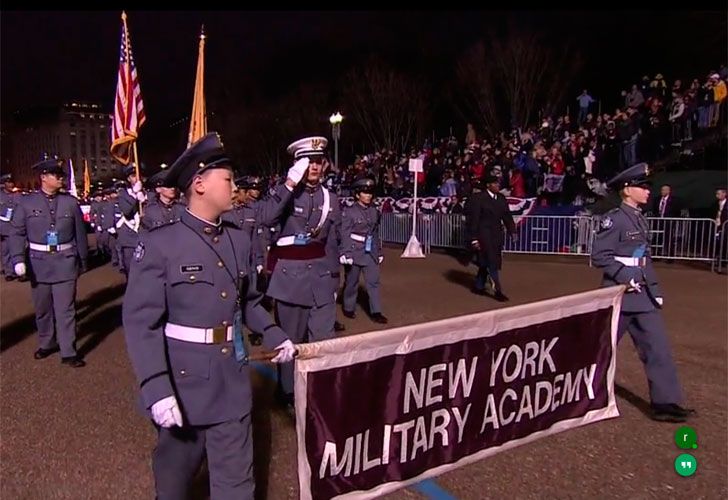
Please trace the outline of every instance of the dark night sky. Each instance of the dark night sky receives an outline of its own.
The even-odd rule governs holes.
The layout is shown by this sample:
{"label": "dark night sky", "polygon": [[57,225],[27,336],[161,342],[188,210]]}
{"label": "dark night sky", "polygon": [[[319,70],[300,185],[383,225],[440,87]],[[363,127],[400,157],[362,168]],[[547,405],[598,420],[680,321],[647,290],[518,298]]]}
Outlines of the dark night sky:
{"label": "dark night sky", "polygon": [[[726,11],[713,13],[585,12],[416,12],[178,12],[129,11],[129,28],[151,129],[159,129],[190,113],[197,52],[197,36],[202,22],[209,36],[206,51],[206,87],[211,94],[224,82],[235,87],[238,82],[251,81],[267,98],[292,91],[299,83],[337,77],[373,52],[432,83],[454,77],[454,62],[460,54],[479,39],[486,28],[500,29],[509,21],[523,29],[538,29],[555,43],[571,42],[580,46],[587,62],[575,87],[587,86],[595,97],[603,96],[616,103],[619,91],[645,74],[664,73],[669,83],[676,77],[702,76],[726,60]],[[3,12],[1,22],[2,115],[18,108],[36,104],[54,104],[75,99],[102,103],[110,112],[115,89],[120,33],[120,12]]]}

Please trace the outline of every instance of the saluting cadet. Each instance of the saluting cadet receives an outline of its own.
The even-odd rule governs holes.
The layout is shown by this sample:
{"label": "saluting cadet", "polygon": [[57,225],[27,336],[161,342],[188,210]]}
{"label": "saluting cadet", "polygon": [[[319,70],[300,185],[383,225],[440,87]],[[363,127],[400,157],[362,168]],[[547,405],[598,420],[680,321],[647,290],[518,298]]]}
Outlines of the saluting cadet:
{"label": "saluting cadet", "polygon": [[371,317],[377,323],[385,324],[389,321],[382,313],[379,289],[380,283],[380,274],[379,267],[384,259],[382,252],[379,234],[380,213],[372,203],[375,189],[375,180],[368,178],[359,178],[352,185],[356,202],[350,207],[346,207],[342,213],[342,243],[340,249],[340,262],[345,266],[344,315],[350,318],[354,318],[359,282],[359,275],[363,270],[369,301],[369,306]]}
{"label": "saluting cadet", "polygon": [[649,171],[647,163],[640,163],[622,172],[608,182],[610,189],[619,190],[622,200],[621,205],[607,213],[600,221],[600,228],[594,239],[591,257],[594,266],[603,270],[602,286],[627,285],[627,290],[623,297],[618,329],[618,340],[628,330],[645,366],[650,392],[652,416],[654,420],[672,422],[684,422],[694,411],[680,406],[683,397],[675,365],[672,356],[661,311],[664,301],[651,260],[649,225],[639,206],[646,204],[650,192]]}
{"label": "saluting cadet", "polygon": [[247,349],[242,336],[243,322],[252,330],[264,334],[264,346],[279,349],[272,362],[291,362],[296,348],[260,304],[262,297],[256,290],[249,258],[251,243],[248,233],[231,221],[221,219],[221,215],[232,208],[232,178],[231,163],[217,134],[213,132],[206,135],[183,153],[170,168],[166,182],[185,192],[188,204],[179,221],[142,232],[133,256],[123,307],[123,322],[128,351],[140,387],[143,410],[156,424],[158,439],[152,458],[157,499],[187,499],[189,485],[206,454],[208,463],[211,499],[250,500],[254,499],[253,448],[251,425],[252,398]]}
{"label": "saluting cadet", "polygon": [[[325,137],[309,137],[291,143],[286,150],[297,160],[289,171],[287,181],[278,187],[261,209],[261,221],[269,227],[279,223],[281,228],[269,251],[268,266],[272,273],[267,293],[275,302],[276,314],[281,327],[295,343],[333,338],[336,313],[335,300],[331,274],[331,256],[327,256],[327,249],[336,247],[329,243],[329,238],[336,238],[336,228],[340,223],[340,211],[337,196],[321,185],[324,154],[327,141]],[[279,396],[289,412],[293,414],[293,365],[289,363],[280,367]]]}
{"label": "saluting cadet", "polygon": [[[64,184],[65,173],[60,160],[52,159],[39,162],[32,167],[33,171],[40,176],[41,189],[19,199],[12,220],[12,233],[10,239],[10,250],[15,273],[19,276],[29,274],[38,332],[39,346],[34,355],[35,359],[44,359],[60,348],[62,363],[75,368],[85,366],[85,362],[77,355],[76,342],[75,296],[78,276],[87,269],[88,249],[86,230],[81,210],[77,199],[60,191]],[[28,253],[28,268],[26,269],[26,244]]]}
{"label": "saluting cadet", "polygon": [[165,185],[168,170],[164,164],[162,169],[150,178],[149,182],[154,189],[156,194],[144,208],[143,214],[140,225],[142,229],[149,230],[164,225],[173,223],[180,219],[181,215],[185,211],[185,206],[178,201],[178,190],[175,186],[170,187]]}

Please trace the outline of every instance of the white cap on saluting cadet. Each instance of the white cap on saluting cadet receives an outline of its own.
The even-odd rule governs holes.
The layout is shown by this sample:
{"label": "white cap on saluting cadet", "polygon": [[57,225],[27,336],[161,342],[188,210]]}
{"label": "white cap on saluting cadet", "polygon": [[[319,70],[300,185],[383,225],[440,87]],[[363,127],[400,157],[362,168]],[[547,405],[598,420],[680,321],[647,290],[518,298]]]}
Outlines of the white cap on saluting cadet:
{"label": "white cap on saluting cadet", "polygon": [[293,142],[287,148],[287,152],[292,155],[297,159],[307,157],[323,156],[328,142],[327,138],[320,136],[314,136],[301,139]]}

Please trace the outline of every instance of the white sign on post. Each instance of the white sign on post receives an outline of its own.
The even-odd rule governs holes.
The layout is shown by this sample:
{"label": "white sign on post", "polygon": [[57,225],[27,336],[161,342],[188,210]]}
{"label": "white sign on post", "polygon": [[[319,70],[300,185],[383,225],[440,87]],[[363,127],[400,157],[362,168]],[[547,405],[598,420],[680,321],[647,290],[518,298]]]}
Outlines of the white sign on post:
{"label": "white sign on post", "polygon": [[418,201],[417,196],[418,183],[417,174],[423,172],[423,159],[421,158],[413,158],[409,160],[409,171],[415,173],[414,178],[414,197],[412,215],[413,224],[412,227],[412,234],[402,255],[400,256],[403,258],[423,258],[425,257],[420,244],[416,236],[417,206]]}

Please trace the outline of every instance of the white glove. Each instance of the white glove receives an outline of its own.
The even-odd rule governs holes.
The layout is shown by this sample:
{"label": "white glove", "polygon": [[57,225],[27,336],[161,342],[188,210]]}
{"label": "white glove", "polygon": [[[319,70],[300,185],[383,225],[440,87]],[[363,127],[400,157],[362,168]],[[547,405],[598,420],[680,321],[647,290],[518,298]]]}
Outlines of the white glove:
{"label": "white glove", "polygon": [[152,405],[151,410],[153,421],[163,428],[169,428],[175,425],[181,428],[182,424],[182,418],[178,403],[174,395],[172,395],[158,401]]}
{"label": "white glove", "polygon": [[302,180],[303,176],[309,165],[309,160],[306,156],[296,161],[293,166],[289,169],[288,174],[288,178],[297,184]]}
{"label": "white glove", "polygon": [[135,193],[137,193],[141,192],[143,187],[141,181],[136,181],[132,187],[132,191]]}
{"label": "white glove", "polygon": [[639,293],[642,291],[641,286],[638,282],[637,284],[634,279],[631,279],[628,284],[628,287],[627,292],[635,292]]}
{"label": "white glove", "polygon": [[135,196],[138,201],[141,202],[145,202],[147,199],[147,197],[145,193],[140,191],[141,192],[136,192]]}
{"label": "white glove", "polygon": [[274,363],[284,363],[292,361],[294,357],[296,350],[294,345],[291,340],[286,340],[275,348],[278,350],[278,354],[271,360]]}
{"label": "white glove", "polygon": [[656,297],[655,300],[660,307],[662,307],[664,302],[662,297]]}
{"label": "white glove", "polygon": [[112,227],[108,229],[108,233],[112,234],[116,234],[117,231],[116,231],[115,227]]}
{"label": "white glove", "polygon": [[353,265],[353,258],[350,258],[345,255],[341,255],[339,261],[342,265]]}
{"label": "white glove", "polygon": [[17,276],[24,276],[26,273],[26,267],[24,263],[18,263],[14,265],[14,271]]}
{"label": "white glove", "polygon": [[259,275],[263,269],[263,265],[262,264],[258,264],[256,267],[256,270]]}
{"label": "white glove", "polygon": [[384,256],[379,256],[378,259],[378,264],[381,264],[383,262],[384,258]]}

